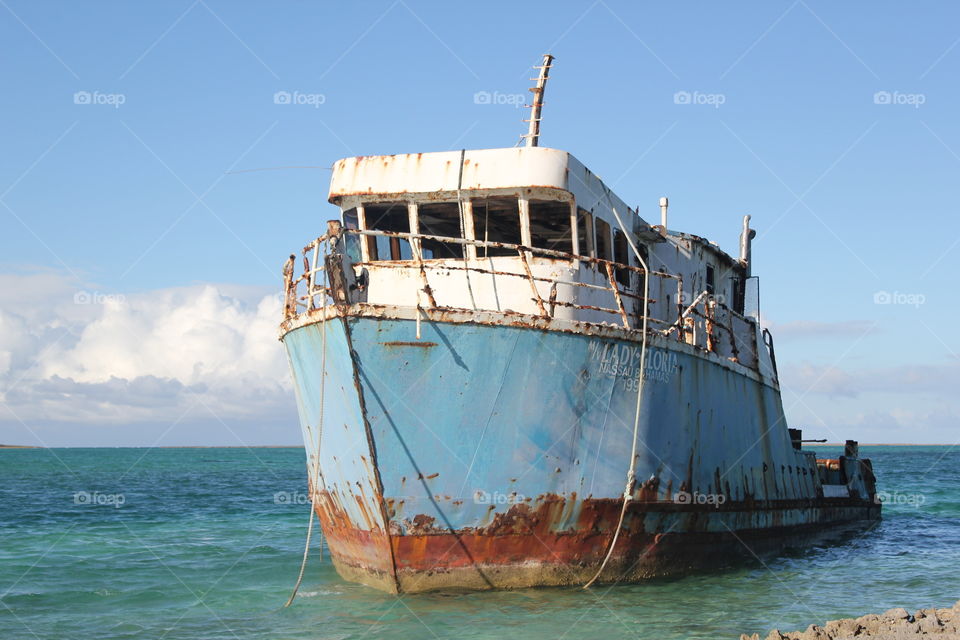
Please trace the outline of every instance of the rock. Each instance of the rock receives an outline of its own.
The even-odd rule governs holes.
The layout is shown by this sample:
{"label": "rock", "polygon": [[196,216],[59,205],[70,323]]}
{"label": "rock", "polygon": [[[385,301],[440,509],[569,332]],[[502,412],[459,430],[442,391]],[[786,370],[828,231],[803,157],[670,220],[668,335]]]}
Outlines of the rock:
{"label": "rock", "polygon": [[758,633],[755,633],[749,636],[745,634],[741,634],[740,639],[741,640],[760,640],[759,635]]}
{"label": "rock", "polygon": [[[804,631],[784,632],[774,629],[767,635],[766,640],[905,640],[913,638],[929,637],[933,639],[952,640],[960,640],[960,600],[953,607],[946,609],[920,609],[913,615],[902,607],[890,609],[882,614],[868,614],[855,619],[840,619],[827,622],[823,627],[812,624]],[[740,640],[759,640],[759,634],[751,636],[742,635]]]}
{"label": "rock", "polygon": [[916,630],[920,635],[927,634],[938,634],[943,632],[943,626],[941,623],[936,609],[918,609],[913,618],[916,623]]}
{"label": "rock", "polygon": [[874,614],[868,614],[856,619],[855,622],[861,630],[866,632],[865,635],[874,635],[878,633],[883,623],[878,615]]}
{"label": "rock", "polygon": [[956,620],[960,620],[960,614],[953,609],[938,609],[936,611],[938,619],[946,626],[950,627],[954,625],[949,624]]}
{"label": "rock", "polygon": [[829,635],[824,630],[824,629],[815,624],[811,624],[799,637],[798,640],[830,640]]}
{"label": "rock", "polygon": [[881,615],[881,618],[894,621],[907,620],[911,622],[913,621],[913,616],[903,607],[890,609]]}
{"label": "rock", "polygon": [[824,625],[824,630],[831,638],[841,638],[852,637],[859,631],[860,626],[855,619],[842,619],[828,622]]}
{"label": "rock", "polygon": [[943,626],[935,613],[932,615],[924,615],[922,618],[916,615],[918,631],[922,634],[940,634],[943,630]]}

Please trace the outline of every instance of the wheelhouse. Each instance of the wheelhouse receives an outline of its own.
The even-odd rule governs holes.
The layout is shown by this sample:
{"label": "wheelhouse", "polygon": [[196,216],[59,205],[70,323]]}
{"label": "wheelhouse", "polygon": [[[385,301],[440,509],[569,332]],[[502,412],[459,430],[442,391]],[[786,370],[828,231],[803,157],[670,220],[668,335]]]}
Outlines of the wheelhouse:
{"label": "wheelhouse", "polygon": [[[616,221],[616,214],[632,226],[629,233],[647,232],[649,241],[663,239],[567,152],[541,148],[507,149],[351,158],[337,162],[329,200],[341,207],[343,224],[348,229],[373,232],[351,249],[356,262],[423,260],[471,260],[501,257],[517,258],[516,246],[544,250],[535,252],[536,257],[563,262],[602,260],[636,267],[625,234]],[[617,275],[625,284],[628,276],[625,270]],[[394,190],[401,175],[403,191]],[[456,163],[458,171],[449,170]]]}
{"label": "wheelhouse", "polygon": [[746,298],[759,302],[757,288],[749,295],[749,217],[745,218],[739,259],[733,258],[707,239],[666,229],[666,199],[661,200],[661,224],[654,227],[629,207],[596,176],[568,152],[538,147],[515,148],[346,158],[335,163],[328,200],[340,208],[341,218],[329,232],[303,249],[304,275],[294,278],[293,257],[288,265],[287,317],[326,306],[325,263],[335,241],[343,258],[347,289],[343,301],[384,309],[433,310],[503,314],[577,326],[615,326],[631,331],[648,324],[649,328],[753,369],[759,365],[756,346],[759,342],[758,305],[747,310]]}

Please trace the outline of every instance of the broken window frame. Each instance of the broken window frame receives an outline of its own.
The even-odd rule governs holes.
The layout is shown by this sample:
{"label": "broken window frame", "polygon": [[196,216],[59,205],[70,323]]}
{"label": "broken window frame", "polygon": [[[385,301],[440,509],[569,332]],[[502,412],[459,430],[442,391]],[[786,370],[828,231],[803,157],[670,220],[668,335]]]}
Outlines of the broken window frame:
{"label": "broken window frame", "polygon": [[[344,234],[344,240],[347,254],[352,262],[360,262],[364,260],[363,237],[352,234]],[[341,209],[341,220],[342,228],[346,230],[359,230],[361,226],[360,218],[361,214],[358,206]]]}
{"label": "broken window frame", "polygon": [[[507,244],[524,245],[525,239],[529,241],[529,225],[524,223],[525,207],[523,198],[516,193],[510,194],[493,194],[470,197],[471,209],[470,231],[476,240],[487,242],[502,242]],[[490,227],[488,223],[489,208],[483,207],[492,200],[509,200],[517,204],[517,213],[516,220],[518,237],[514,239],[500,240],[489,238]],[[476,246],[475,257],[479,259],[507,256],[516,256],[516,251],[512,249],[503,249],[480,246]],[[483,234],[477,235],[478,225],[482,225]]]}
{"label": "broken window frame", "polygon": [[[578,255],[587,258],[596,258],[594,231],[594,216],[592,212],[575,205],[574,207],[576,223],[576,237],[578,244]],[[588,262],[589,267],[594,267],[596,263]]]}
{"label": "broken window frame", "polygon": [[[442,202],[425,202],[415,203],[418,233],[425,235],[430,235],[455,239],[463,239],[465,235],[464,219],[459,201],[444,201]],[[422,238],[417,239],[422,260],[464,260],[465,245],[457,242],[446,243]],[[423,210],[441,206],[445,206],[456,209],[456,218],[457,230],[455,234],[438,233],[435,229],[421,229],[422,215]],[[432,252],[430,257],[425,255],[425,251],[434,252],[433,244],[437,244],[449,251],[451,255],[437,257]],[[438,231],[445,231],[443,228]]]}
{"label": "broken window frame", "polygon": [[[619,228],[613,229],[613,262],[622,265],[631,266],[631,259],[632,253],[630,249],[628,239],[623,230]],[[629,290],[631,282],[631,270],[621,267],[617,267],[615,271],[615,275],[617,282],[625,288]]]}
{"label": "broken window frame", "polygon": [[[356,201],[353,207],[341,208],[341,215],[355,209],[358,229],[365,231],[376,231],[380,220],[371,220],[372,215],[383,216],[382,208],[387,207],[392,216],[394,207],[407,206],[407,224],[402,233],[433,235],[468,240],[467,244],[449,243],[461,247],[462,255],[436,257],[427,255],[423,245],[434,242],[414,237],[407,248],[405,239],[381,236],[364,236],[359,241],[359,252],[362,262],[421,260],[475,259],[480,258],[516,255],[516,250],[479,247],[471,242],[486,239],[476,234],[484,224],[484,202],[499,204],[500,223],[505,223],[508,219],[504,214],[515,202],[517,216],[507,224],[495,224],[482,232],[496,231],[495,238],[485,237],[491,241],[540,249],[553,250],[579,257],[584,242],[575,231],[578,223],[578,211],[574,199],[542,197],[527,198],[519,191],[505,193],[473,194],[458,201],[419,202],[412,200]],[[564,247],[534,246],[533,233],[530,219],[531,203],[555,204],[555,214],[565,215],[561,226],[567,227],[568,236],[561,241]],[[448,236],[431,229],[422,229],[420,223],[420,207],[428,207],[437,204],[457,205],[460,216],[459,233]],[[594,232],[591,224],[590,234],[586,241],[589,255],[593,256]],[[592,224],[594,214],[587,212]],[[380,255],[387,252],[390,256],[385,258]],[[537,255],[528,251],[526,256]],[[554,259],[561,258],[540,255]],[[500,233],[504,228],[508,233]]]}
{"label": "broken window frame", "polygon": [[[541,249],[571,254],[575,254],[575,234],[574,219],[569,201],[565,200],[540,197],[536,198],[522,198],[520,202],[525,202],[526,213],[524,222],[527,232],[523,245],[537,249]],[[534,234],[536,221],[537,227],[547,226],[551,223],[556,223],[558,217],[560,221],[557,230],[559,239],[548,243],[544,234],[540,233]],[[535,250],[533,254],[539,257],[556,260],[569,260],[568,258],[538,254]],[[546,216],[541,214],[541,205],[546,212]]]}
{"label": "broken window frame", "polygon": [[[389,261],[403,261],[416,259],[417,243],[402,238],[381,236],[367,236],[367,242],[362,245],[364,260],[368,262]],[[384,230],[382,229],[371,228],[371,224],[377,225],[382,217],[370,222],[371,209],[389,205],[388,211],[402,207],[406,213],[407,230],[400,233],[415,233],[415,215],[411,217],[411,206],[415,208],[415,204],[407,201],[378,201],[358,204],[357,209],[362,214],[358,216],[361,221],[361,229],[367,231]],[[391,254],[389,258],[380,258],[380,244],[384,244]],[[404,256],[404,242],[410,254],[409,258]]]}
{"label": "broken window frame", "polygon": [[[612,261],[612,241],[611,226],[609,222],[594,214],[595,240],[595,245],[596,258],[601,260]],[[605,229],[605,233],[601,234],[601,228]]]}

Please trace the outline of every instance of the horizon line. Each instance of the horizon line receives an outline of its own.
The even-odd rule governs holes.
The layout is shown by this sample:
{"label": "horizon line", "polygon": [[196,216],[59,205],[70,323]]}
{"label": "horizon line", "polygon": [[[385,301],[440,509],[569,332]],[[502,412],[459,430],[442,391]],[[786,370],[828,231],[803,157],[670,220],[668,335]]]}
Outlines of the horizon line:
{"label": "horizon line", "polygon": [[[136,445],[100,445],[78,446],[72,445],[58,446],[24,445],[0,444],[0,449],[79,449],[83,448],[108,449],[124,448],[137,449],[255,449],[282,448],[304,448],[304,444],[245,445],[170,445],[158,446]],[[906,447],[911,446],[958,446],[958,443],[860,443],[859,447],[894,446]],[[843,447],[846,443],[804,443],[805,447]]]}

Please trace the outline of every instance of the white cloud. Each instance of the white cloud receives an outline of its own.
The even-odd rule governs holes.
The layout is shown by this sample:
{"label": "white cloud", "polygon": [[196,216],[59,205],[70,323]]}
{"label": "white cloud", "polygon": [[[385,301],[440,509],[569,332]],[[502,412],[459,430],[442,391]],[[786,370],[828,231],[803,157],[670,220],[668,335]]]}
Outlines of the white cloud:
{"label": "white cloud", "polygon": [[140,422],[161,423],[188,420],[254,420],[296,415],[285,355],[276,335],[283,308],[279,295],[267,295],[265,291],[209,284],[120,295],[102,291],[60,273],[0,274],[0,402],[0,422],[34,425],[49,422],[95,425],[134,425]]}
{"label": "white cloud", "polygon": [[808,363],[782,367],[781,378],[783,385],[797,391],[832,396],[856,397],[863,393],[879,392],[887,394],[925,394],[941,396],[953,400],[956,396],[957,380],[960,380],[960,362],[949,361],[942,364],[920,364],[880,367],[851,371],[835,366],[825,366]]}
{"label": "white cloud", "polygon": [[[180,444],[296,443],[299,437],[289,371],[276,331],[283,311],[280,296],[264,289],[207,284],[120,295],[56,271],[0,274],[0,442],[21,443],[31,438],[51,444],[95,442],[99,444]],[[829,424],[832,431],[867,441],[915,439],[944,442],[955,431],[960,410],[956,400],[956,382],[960,377],[960,359],[949,357],[937,364],[851,369],[807,363],[780,365],[786,406],[794,405],[798,394],[811,390],[793,410],[803,424]],[[867,328],[857,323],[810,323],[796,327],[799,334],[861,332]],[[167,437],[171,425],[180,430]]]}
{"label": "white cloud", "polygon": [[795,339],[845,337],[858,338],[877,330],[875,323],[863,321],[844,321],[834,322],[812,321],[796,321],[784,323],[772,323],[769,328],[776,338],[786,340]]}
{"label": "white cloud", "polygon": [[881,408],[877,405],[885,404],[881,397],[869,402],[857,403],[856,407],[818,407],[818,414],[804,408],[794,409],[796,422],[791,421],[791,426],[803,425],[805,437],[823,437],[833,442],[841,442],[846,439],[855,439],[863,443],[878,443],[901,444],[907,443],[956,444],[958,436],[957,426],[960,422],[960,409],[942,404],[910,403],[905,406],[894,405],[888,408]]}
{"label": "white cloud", "polygon": [[803,427],[807,436],[839,441],[849,438],[871,443],[953,443],[957,439],[960,422],[960,404],[957,399],[956,382],[960,377],[960,362],[953,358],[945,357],[942,363],[852,368],[807,363],[780,368],[784,403],[790,425]]}

